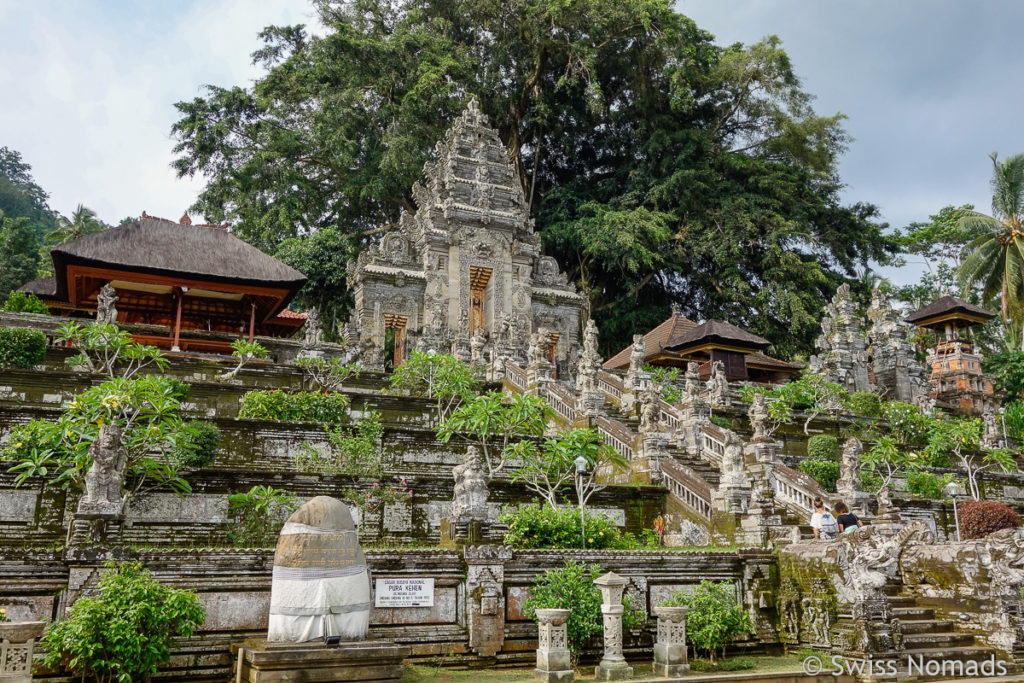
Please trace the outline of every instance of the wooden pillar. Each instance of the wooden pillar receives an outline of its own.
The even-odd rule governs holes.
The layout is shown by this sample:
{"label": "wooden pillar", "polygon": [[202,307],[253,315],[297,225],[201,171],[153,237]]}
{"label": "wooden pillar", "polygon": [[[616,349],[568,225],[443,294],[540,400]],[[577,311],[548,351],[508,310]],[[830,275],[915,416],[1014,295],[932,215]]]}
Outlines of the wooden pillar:
{"label": "wooden pillar", "polygon": [[176,298],[177,298],[176,307],[176,312],[172,346],[171,350],[178,353],[180,350],[179,344],[181,320],[183,300],[183,291],[179,288],[175,288]]}
{"label": "wooden pillar", "polygon": [[254,338],[254,334],[255,316],[256,305],[255,301],[250,302],[251,308],[249,327],[249,343],[253,342]]}

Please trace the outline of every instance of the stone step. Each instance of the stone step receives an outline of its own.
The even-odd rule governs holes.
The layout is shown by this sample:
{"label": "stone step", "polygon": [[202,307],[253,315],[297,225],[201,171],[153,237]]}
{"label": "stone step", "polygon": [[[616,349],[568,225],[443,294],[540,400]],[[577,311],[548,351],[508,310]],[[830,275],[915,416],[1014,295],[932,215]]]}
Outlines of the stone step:
{"label": "stone step", "polygon": [[947,631],[945,632],[905,633],[904,638],[904,647],[909,652],[921,649],[950,648],[971,646],[975,644],[974,636],[970,634]]}
{"label": "stone step", "polygon": [[918,605],[914,597],[898,595],[889,598],[889,604],[893,607],[912,607]]}
{"label": "stone step", "polygon": [[905,619],[910,620],[931,620],[935,618],[935,610],[931,608],[924,608],[915,606],[913,607],[897,607],[892,610],[894,616],[899,618],[901,621]]}
{"label": "stone step", "polygon": [[905,635],[931,633],[941,633],[954,632],[955,626],[955,622],[951,620],[942,620],[934,619],[932,620],[900,620],[900,627]]}

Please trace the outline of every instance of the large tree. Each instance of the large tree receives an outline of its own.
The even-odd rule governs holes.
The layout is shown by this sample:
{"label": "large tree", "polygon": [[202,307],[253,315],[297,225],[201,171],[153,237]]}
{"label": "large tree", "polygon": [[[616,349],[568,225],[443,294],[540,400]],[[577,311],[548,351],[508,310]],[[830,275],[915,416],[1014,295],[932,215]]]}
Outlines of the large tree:
{"label": "large tree", "polygon": [[994,152],[991,157],[993,165],[992,188],[992,216],[970,211],[958,223],[964,229],[982,233],[968,245],[969,254],[964,260],[959,270],[960,285],[966,290],[980,284],[983,302],[991,305],[998,297],[1003,322],[1008,334],[1024,349],[1024,223],[1024,153],[1000,161]]}
{"label": "large tree", "polygon": [[822,305],[837,285],[872,260],[885,261],[895,247],[883,234],[872,205],[841,206],[835,160],[846,142],[840,116],[817,117],[778,39],[722,47],[664,0],[582,0],[578,2],[485,0],[353,0],[345,3],[320,0],[314,5],[327,31],[323,37],[310,36],[302,27],[269,27],[261,34],[266,45],[253,56],[267,71],[252,87],[209,87],[207,96],[178,104],[176,169],[183,175],[203,174],[210,179],[195,208],[267,251],[287,239],[311,240],[314,233],[329,233],[337,252],[359,249],[412,205],[411,190],[433,146],[472,96],[477,97],[506,142],[548,252],[558,257],[588,297],[607,351],[667,315],[670,302],[677,300],[691,317],[722,317],[769,337],[780,354],[809,349]]}

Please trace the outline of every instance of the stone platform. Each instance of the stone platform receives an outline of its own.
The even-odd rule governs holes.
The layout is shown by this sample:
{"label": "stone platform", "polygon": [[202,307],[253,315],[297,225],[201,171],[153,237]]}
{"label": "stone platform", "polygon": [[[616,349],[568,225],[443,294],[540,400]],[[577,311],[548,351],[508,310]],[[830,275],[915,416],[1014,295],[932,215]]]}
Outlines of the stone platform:
{"label": "stone platform", "polygon": [[402,660],[410,654],[410,648],[387,641],[356,641],[327,646],[320,642],[296,644],[272,643],[262,639],[246,641],[231,648],[237,654],[235,683],[297,683],[302,681],[325,683],[358,681],[362,683],[400,683],[403,671]]}

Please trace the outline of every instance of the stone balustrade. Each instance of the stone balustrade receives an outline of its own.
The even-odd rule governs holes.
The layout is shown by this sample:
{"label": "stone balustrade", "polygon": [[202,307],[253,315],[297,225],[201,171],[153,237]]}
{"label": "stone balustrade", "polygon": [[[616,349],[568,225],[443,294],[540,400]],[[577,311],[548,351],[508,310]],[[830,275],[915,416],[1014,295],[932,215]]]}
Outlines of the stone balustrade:
{"label": "stone balustrade", "polygon": [[627,426],[617,420],[603,417],[598,417],[596,421],[596,427],[604,442],[624,458],[631,461],[634,455],[633,441],[635,436]]}
{"label": "stone balustrade", "polygon": [[710,521],[712,517],[712,493],[710,485],[701,477],[689,468],[672,458],[666,458],[661,461],[662,482],[679,501],[703,519]]}
{"label": "stone balustrade", "polygon": [[0,681],[7,683],[27,683],[33,679],[32,670],[32,665],[36,640],[42,635],[45,625],[43,621],[0,623]]}

